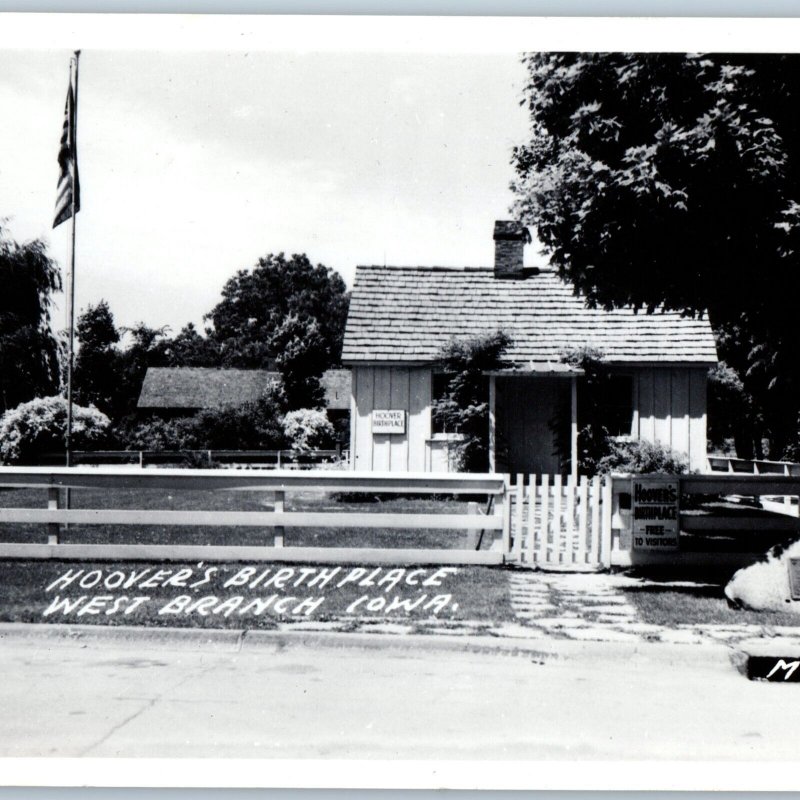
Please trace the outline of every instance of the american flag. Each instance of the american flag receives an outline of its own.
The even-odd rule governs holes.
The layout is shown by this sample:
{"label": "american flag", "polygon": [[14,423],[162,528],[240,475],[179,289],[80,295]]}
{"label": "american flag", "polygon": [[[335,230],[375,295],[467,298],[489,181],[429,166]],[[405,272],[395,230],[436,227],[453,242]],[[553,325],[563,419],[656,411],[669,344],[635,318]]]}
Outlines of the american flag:
{"label": "american flag", "polygon": [[57,189],[57,196],[53,226],[54,228],[72,216],[74,196],[74,209],[76,213],[80,208],[80,190],[78,174],[76,133],[77,129],[77,56],[71,59],[70,66],[70,78],[65,107],[65,113],[58,157],[60,170]]}

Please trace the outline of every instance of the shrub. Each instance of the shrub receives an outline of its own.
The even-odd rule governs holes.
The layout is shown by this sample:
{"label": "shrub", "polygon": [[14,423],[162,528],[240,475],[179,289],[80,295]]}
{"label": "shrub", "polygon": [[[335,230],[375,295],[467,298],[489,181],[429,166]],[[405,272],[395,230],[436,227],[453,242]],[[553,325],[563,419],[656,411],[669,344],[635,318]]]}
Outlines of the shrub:
{"label": "shrub", "polygon": [[753,398],[745,389],[741,376],[724,361],[722,361],[708,371],[708,441],[715,449],[720,450],[732,439],[738,457],[748,459],[762,456],[763,448],[757,432],[763,428],[763,420],[758,412]]}
{"label": "shrub", "polygon": [[501,331],[462,340],[453,339],[443,349],[440,356],[444,372],[452,375],[443,395],[434,400],[432,409],[434,422],[446,432],[461,433],[464,438],[456,447],[454,458],[458,471],[479,472],[488,470],[489,411],[488,380],[484,372],[500,366],[503,353],[511,343],[509,336]]}
{"label": "shrub", "polygon": [[298,453],[307,453],[316,449],[323,449],[332,445],[335,437],[335,431],[325,411],[305,408],[287,413],[283,421],[283,428],[284,434],[292,450]]}
{"label": "shrub", "polygon": [[597,466],[597,473],[604,474],[615,472],[642,474],[655,473],[684,474],[689,471],[688,461],[684,455],[675,452],[659,443],[653,443],[645,441],[609,441],[609,453],[599,460]]}
{"label": "shrub", "polygon": [[127,450],[169,451],[173,450],[192,449],[196,445],[193,430],[193,420],[189,418],[178,418],[166,420],[158,417],[153,418],[139,422],[135,422],[118,430],[118,436]]}
{"label": "shrub", "polygon": [[237,406],[202,411],[193,418],[191,429],[196,448],[205,449],[276,449],[282,447],[284,440],[281,411],[273,395],[268,395],[256,401]]}
{"label": "shrub", "polygon": [[194,416],[165,420],[157,417],[137,423],[119,433],[127,449],[167,451],[171,450],[244,449],[271,449],[280,448],[284,442],[281,410],[271,394],[256,401],[237,406],[203,410]]}
{"label": "shrub", "polygon": [[[32,400],[7,411],[0,419],[0,459],[4,463],[34,464],[45,453],[64,450],[67,422],[67,403],[64,397],[54,396]],[[93,406],[87,407],[73,405],[72,449],[95,449],[108,443],[110,428],[110,419]]]}

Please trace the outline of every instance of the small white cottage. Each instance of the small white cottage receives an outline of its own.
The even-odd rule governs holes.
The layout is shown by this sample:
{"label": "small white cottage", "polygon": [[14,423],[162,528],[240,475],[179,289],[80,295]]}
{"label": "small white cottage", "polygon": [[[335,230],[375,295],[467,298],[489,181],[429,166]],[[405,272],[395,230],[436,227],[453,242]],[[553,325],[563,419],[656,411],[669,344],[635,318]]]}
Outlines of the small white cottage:
{"label": "small white cottage", "polygon": [[708,368],[717,362],[715,343],[708,320],[686,318],[675,312],[648,314],[626,309],[610,311],[589,308],[553,270],[523,267],[523,248],[530,239],[527,229],[516,222],[495,223],[495,267],[462,268],[371,266],[357,267],[341,359],[352,371],[351,438],[353,469],[399,471],[447,471],[453,435],[434,430],[430,404],[444,383],[437,360],[448,340],[504,330],[512,339],[504,367],[489,376],[490,420],[490,458],[492,471],[557,474],[565,468],[556,451],[551,421],[556,413],[570,413],[572,464],[576,462],[579,372],[561,362],[562,354],[582,345],[600,350],[613,371],[612,388],[603,400],[610,423],[620,436],[659,442],[687,456],[693,469],[706,467],[706,385]]}

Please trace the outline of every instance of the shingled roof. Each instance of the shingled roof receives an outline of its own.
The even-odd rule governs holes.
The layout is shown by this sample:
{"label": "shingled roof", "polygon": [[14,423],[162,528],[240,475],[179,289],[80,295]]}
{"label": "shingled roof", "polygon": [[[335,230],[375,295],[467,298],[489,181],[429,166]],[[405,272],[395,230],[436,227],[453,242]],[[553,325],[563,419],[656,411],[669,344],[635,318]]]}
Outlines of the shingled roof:
{"label": "shingled roof", "polygon": [[138,408],[206,409],[237,405],[256,400],[264,394],[271,383],[279,380],[279,373],[263,370],[239,369],[149,367],[145,375],[138,403]]}
{"label": "shingled roof", "polygon": [[[270,384],[280,380],[279,372],[251,369],[182,368],[151,368],[146,371],[137,406],[141,409],[176,409],[191,410],[215,408],[237,405],[256,400],[264,394]],[[325,391],[327,408],[334,410],[350,410],[350,370],[328,370],[321,378],[321,385]]]}
{"label": "shingled roof", "polygon": [[359,266],[356,271],[344,341],[343,360],[347,363],[380,362],[403,363],[425,363],[436,361],[448,340],[501,330],[509,334],[513,341],[505,356],[511,364],[558,361],[565,350],[583,345],[600,349],[609,362],[639,362],[709,364],[717,362],[715,343],[708,319],[692,319],[673,312],[648,314],[627,309],[609,311],[587,308],[583,300],[550,269],[527,271],[525,278],[497,279],[492,268],[401,267]]}

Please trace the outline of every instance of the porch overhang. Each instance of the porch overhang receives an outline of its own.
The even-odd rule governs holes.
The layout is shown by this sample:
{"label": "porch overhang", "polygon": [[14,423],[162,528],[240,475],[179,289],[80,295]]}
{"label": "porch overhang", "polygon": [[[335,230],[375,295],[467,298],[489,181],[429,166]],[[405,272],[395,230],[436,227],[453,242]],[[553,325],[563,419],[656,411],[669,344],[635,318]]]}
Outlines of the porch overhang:
{"label": "porch overhang", "polygon": [[586,372],[581,368],[560,362],[537,362],[531,361],[524,364],[517,364],[507,367],[489,370],[485,374],[491,377],[522,377],[539,376],[573,378],[583,376]]}
{"label": "porch overhang", "polygon": [[578,467],[578,420],[577,379],[585,374],[584,369],[560,362],[538,362],[530,361],[523,364],[516,364],[500,369],[488,370],[484,373],[489,377],[489,453],[490,471],[495,472],[497,468],[496,457],[497,391],[497,378],[531,377],[566,378],[570,380],[569,388],[570,394],[570,473],[573,479],[577,479]]}

